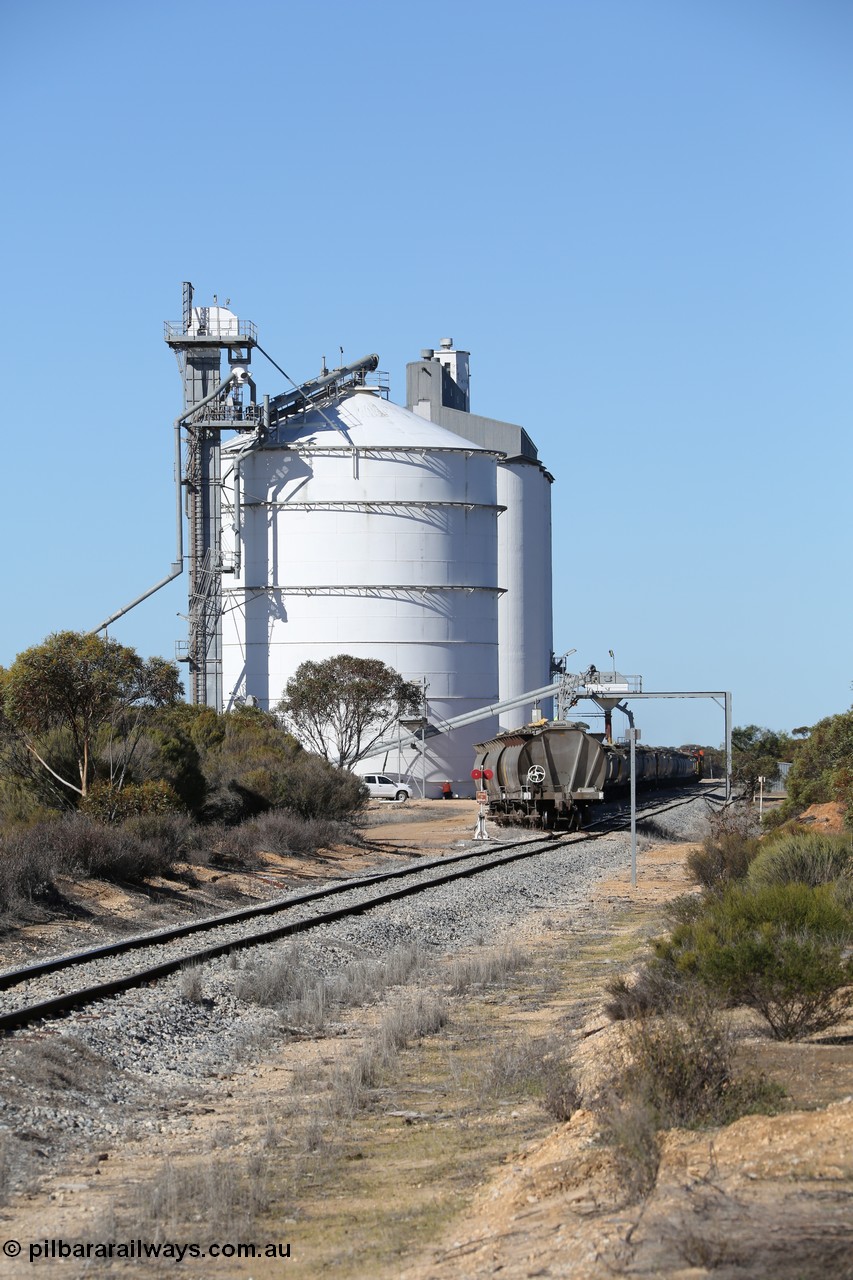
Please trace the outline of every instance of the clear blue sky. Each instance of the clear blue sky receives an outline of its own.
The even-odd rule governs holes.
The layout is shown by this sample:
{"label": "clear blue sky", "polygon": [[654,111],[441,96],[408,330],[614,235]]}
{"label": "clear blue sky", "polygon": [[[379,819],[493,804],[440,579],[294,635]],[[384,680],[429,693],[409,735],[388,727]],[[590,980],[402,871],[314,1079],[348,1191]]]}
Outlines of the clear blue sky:
{"label": "clear blue sky", "polygon": [[[6,590],[0,663],[57,628],[87,629],[165,574],[173,555],[171,423],[182,402],[177,367],[162,339],[162,320],[180,318],[180,281],[192,279],[202,302],[216,293],[259,327],[261,342],[297,380],[316,372],[321,358],[379,352],[396,400],[405,401],[405,362],[446,335],[471,351],[473,409],[525,424],[554,476],[555,647],[603,666],[612,647],[622,670],[643,674],[647,688],[732,688],[736,720],[790,730],[851,704],[851,467],[853,7],[845,0],[533,0],[523,5],[481,0],[445,4],[176,1],[133,4],[34,0],[2,8],[5,193],[2,198]],[[112,633],[144,652],[169,655],[184,633],[185,577],[127,617]],[[722,713],[701,704],[647,704],[637,716],[646,741],[721,740]],[[260,390],[281,391],[283,381],[258,358]]]}

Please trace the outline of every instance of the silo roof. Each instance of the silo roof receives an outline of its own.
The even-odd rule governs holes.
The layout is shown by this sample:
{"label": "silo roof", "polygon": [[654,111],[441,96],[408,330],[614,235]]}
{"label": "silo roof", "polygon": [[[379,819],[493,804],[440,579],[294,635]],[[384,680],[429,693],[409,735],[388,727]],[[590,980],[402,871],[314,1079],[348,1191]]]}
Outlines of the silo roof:
{"label": "silo roof", "polygon": [[335,448],[427,450],[459,450],[467,453],[478,452],[504,456],[500,451],[477,444],[396,404],[368,391],[355,391],[326,406],[313,408],[303,416],[297,416],[280,425],[270,438],[269,443],[301,448]]}

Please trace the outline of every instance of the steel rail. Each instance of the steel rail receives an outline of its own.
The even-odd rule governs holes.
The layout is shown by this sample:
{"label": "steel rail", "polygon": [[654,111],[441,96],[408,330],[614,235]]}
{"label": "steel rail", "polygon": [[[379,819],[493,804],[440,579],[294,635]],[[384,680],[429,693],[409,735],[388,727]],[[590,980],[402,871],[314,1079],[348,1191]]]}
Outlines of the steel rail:
{"label": "steel rail", "polygon": [[[547,833],[540,837],[503,846],[514,851],[490,858],[484,849],[413,864],[343,882],[320,889],[228,913],[55,958],[0,975],[0,985],[6,989],[35,977],[148,946],[158,946],[191,934],[287,910],[288,908],[437,868],[459,863],[468,864],[429,878],[398,886],[358,902],[325,911],[303,920],[289,921],[244,937],[232,938],[158,963],[108,981],[96,983],[0,1014],[0,1032],[11,1031],[73,1010],[170,975],[190,965],[308,931],[350,917],[428,889],[535,856],[563,841],[573,844],[598,839],[620,828],[616,826],[597,832]],[[659,813],[696,799],[695,795],[664,807]]]}
{"label": "steel rail", "polygon": [[[400,899],[418,892],[543,853],[543,845],[553,848],[561,836],[550,835],[513,844],[515,852],[389,890],[359,902],[317,914],[307,919],[287,922],[260,932],[214,944],[104,982],[94,984],[0,1014],[0,1031],[9,1031],[80,1007],[164,977],[192,964],[310,930]],[[411,875],[437,865],[447,866],[448,862],[471,862],[486,855],[487,851],[478,851],[410,866],[357,881],[351,881],[277,904],[279,910],[310,898],[318,898],[406,874]],[[121,952],[122,944],[112,944],[106,948],[98,948],[99,956],[77,952],[70,957],[70,965]],[[212,929],[222,924],[222,917],[214,917],[205,922],[194,922],[197,927]],[[38,966],[30,966],[28,970],[15,971],[19,982],[27,979]],[[146,945],[156,945],[164,941],[163,932]],[[45,962],[55,970],[64,967],[58,961]],[[132,939],[131,944],[143,946],[145,942]],[[13,977],[10,971],[3,978]]]}
{"label": "steel rail", "polygon": [[[484,856],[489,850],[477,850],[422,861],[385,871],[346,880],[317,889],[270,900],[264,903],[230,912],[204,917],[181,925],[171,926],[54,957],[25,966],[0,972],[0,991],[8,989],[24,981],[107,957],[120,955],[133,950],[162,944],[221,926],[225,926],[276,913],[291,907],[426,870]],[[581,836],[604,824],[610,825],[619,815],[612,815],[590,824],[580,832],[543,834],[542,839],[553,839],[566,834]],[[685,803],[698,797],[693,795],[678,802]],[[651,798],[641,811],[655,801]],[[517,842],[503,847],[518,847]]]}
{"label": "steel rail", "polygon": [[[638,822],[660,813],[664,813],[687,804],[698,799],[703,799],[709,802],[725,804],[725,797],[719,793],[719,789],[715,789],[706,793],[693,793],[688,796],[683,796],[672,803],[661,806],[655,806],[654,798],[648,798],[645,804],[638,805],[637,812]],[[581,833],[588,831],[598,834],[604,834],[612,831],[627,830],[630,826],[630,821],[626,822],[620,814],[614,814],[602,818],[584,828]],[[606,831],[595,833],[595,828],[603,827],[607,824]],[[648,814],[649,809],[654,811]]]}
{"label": "steel rail", "polygon": [[[162,944],[200,932],[276,913],[289,908],[430,869],[484,856],[489,850],[477,850],[441,858],[429,859],[388,870],[342,881],[313,890],[274,899],[258,905],[206,917],[179,925],[140,934],[76,952],[68,953],[16,969],[0,972],[0,990],[8,989],[23,981],[111,956],[117,956],[133,950]],[[517,847],[518,842],[508,847]]]}

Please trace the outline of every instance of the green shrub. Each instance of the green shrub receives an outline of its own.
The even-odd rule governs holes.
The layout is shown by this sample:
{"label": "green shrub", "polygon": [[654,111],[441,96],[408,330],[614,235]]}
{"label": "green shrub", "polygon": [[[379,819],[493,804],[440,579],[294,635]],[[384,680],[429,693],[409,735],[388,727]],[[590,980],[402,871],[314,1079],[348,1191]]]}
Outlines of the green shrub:
{"label": "green shrub", "polygon": [[[46,820],[54,813],[74,810],[79,797],[76,792],[60,783],[51,773],[38,763],[21,739],[5,733],[0,739],[0,817],[6,823],[29,823]],[[55,771],[65,777],[74,777],[76,766],[72,739],[67,729],[55,728],[38,738],[35,744],[42,759]]]}
{"label": "green shrub", "polygon": [[119,824],[134,816],[151,814],[157,815],[181,812],[184,808],[179,797],[167,781],[154,779],[140,783],[130,782],[121,787],[113,786],[106,782],[95,782],[79,806],[81,813],[94,820],[106,823]]}
{"label": "green shrub", "polygon": [[[282,729],[274,717],[256,709],[241,709],[221,717],[225,728],[220,738],[207,723],[209,746],[203,754],[203,765],[210,791],[203,813],[205,820],[233,822],[257,815],[269,809],[288,809],[305,818],[343,818],[363,807],[366,802],[359,779],[303,749],[292,736]],[[207,722],[198,721],[198,729]]]}
{"label": "green shrub", "polygon": [[849,786],[850,772],[853,767],[853,709],[846,712],[826,718],[814,726],[807,740],[798,746],[786,784],[791,812],[800,812],[812,804],[839,800],[849,804]]}
{"label": "green shrub", "polygon": [[812,887],[794,883],[759,887],[731,887],[721,898],[708,900],[699,919],[676,927],[670,939],[654,944],[659,959],[687,978],[697,979],[720,997],[756,1009],[767,1021],[773,1035],[779,1039],[795,1039],[825,1029],[839,1020],[853,1001],[853,990],[845,990],[853,980],[853,959],[843,949],[853,934],[851,915],[829,886]]}
{"label": "green shrub", "polygon": [[59,803],[48,804],[35,793],[33,789],[21,780],[10,776],[0,776],[0,822],[7,828],[30,825],[49,820],[54,817],[60,807]]}
{"label": "green shrub", "polygon": [[773,838],[751,864],[748,877],[750,884],[761,887],[797,882],[814,887],[823,884],[830,884],[853,872],[853,836],[804,831],[800,832],[787,832]]}
{"label": "green shrub", "polygon": [[[180,799],[182,807],[197,813],[204,802],[207,786],[202,770],[199,750],[175,708],[148,710],[143,731],[132,745],[126,780],[136,783],[156,781],[166,782]],[[110,744],[114,752],[116,744]]]}
{"label": "green shrub", "polygon": [[275,806],[290,809],[304,818],[339,819],[347,817],[363,808],[369,799],[363,791],[361,780],[353,774],[330,765],[320,757],[304,751],[295,754],[287,771],[277,779],[273,794]]}
{"label": "green shrub", "polygon": [[691,850],[686,859],[686,869],[696,883],[707,889],[718,890],[730,883],[743,878],[759,848],[752,817],[748,811],[736,806],[729,806],[709,819],[709,832],[700,848]]}

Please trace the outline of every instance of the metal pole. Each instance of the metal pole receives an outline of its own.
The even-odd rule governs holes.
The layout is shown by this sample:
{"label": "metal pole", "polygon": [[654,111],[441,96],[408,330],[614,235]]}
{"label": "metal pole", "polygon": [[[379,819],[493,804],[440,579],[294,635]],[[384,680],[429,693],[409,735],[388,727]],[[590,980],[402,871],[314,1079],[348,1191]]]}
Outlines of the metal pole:
{"label": "metal pole", "polygon": [[427,682],[425,675],[423,681],[422,715],[423,721],[421,745],[421,778],[422,798],[425,798],[425,780],[426,766],[425,757],[426,753],[425,749],[426,737],[427,711],[427,700],[426,696]]}
{"label": "metal pole", "polygon": [[725,731],[726,753],[726,783],[725,794],[726,802],[731,801],[732,787],[732,697],[731,692],[725,692]]}
{"label": "metal pole", "polygon": [[631,746],[631,888],[637,888],[637,731],[634,727],[634,717],[631,715],[631,725],[628,732]]}

